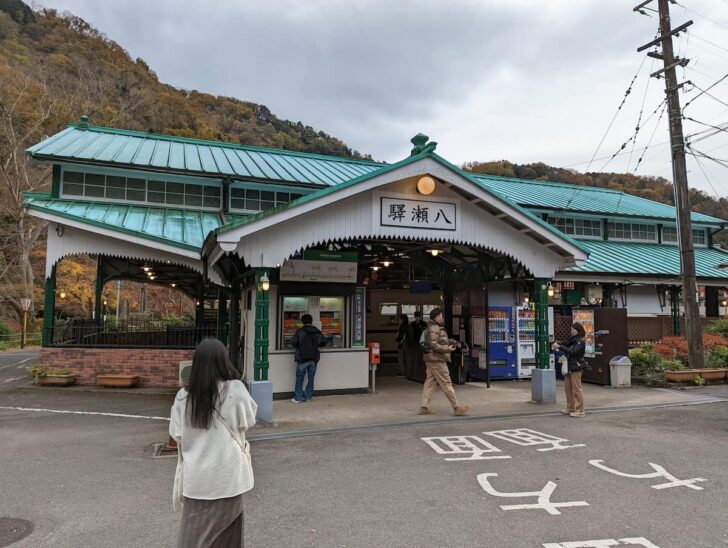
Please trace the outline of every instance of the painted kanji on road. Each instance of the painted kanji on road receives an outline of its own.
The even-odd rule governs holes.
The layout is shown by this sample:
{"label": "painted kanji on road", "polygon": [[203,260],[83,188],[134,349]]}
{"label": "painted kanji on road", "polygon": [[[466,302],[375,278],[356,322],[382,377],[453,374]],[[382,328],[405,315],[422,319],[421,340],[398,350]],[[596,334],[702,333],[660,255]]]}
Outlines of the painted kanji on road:
{"label": "painted kanji on road", "polygon": [[586,501],[556,502],[552,502],[550,499],[556,488],[557,484],[549,480],[544,487],[539,491],[506,493],[498,491],[491,485],[489,478],[499,476],[495,473],[484,473],[477,476],[478,481],[483,489],[489,494],[496,497],[518,498],[533,497],[537,499],[535,503],[527,504],[501,505],[501,509],[506,510],[519,510],[540,509],[545,511],[551,515],[562,515],[558,508],[584,506],[590,506]]}
{"label": "painted kanji on road", "polygon": [[607,539],[554,543],[544,543],[543,548],[609,548],[617,546],[639,546],[647,548],[661,548],[644,537],[634,537],[633,538]]}
{"label": "painted kanji on road", "polygon": [[585,444],[573,444],[567,439],[556,437],[529,429],[521,428],[523,429],[514,429],[484,432],[484,434],[490,436],[522,446],[531,446],[544,445],[548,446],[537,449],[540,452],[568,449],[579,447],[585,447]]}
{"label": "painted kanji on road", "polygon": [[420,438],[427,443],[439,455],[448,456],[445,461],[464,461],[481,460],[504,459],[510,459],[511,457],[507,455],[497,455],[494,453],[502,453],[502,451],[488,442],[477,436],[447,436],[445,437],[426,437]]}
{"label": "painted kanji on road", "polygon": [[629,474],[612,469],[603,464],[604,460],[589,460],[589,464],[618,476],[637,479],[643,479],[663,477],[669,482],[653,485],[651,487],[658,490],[683,486],[695,490],[703,490],[703,487],[694,484],[698,482],[703,482],[708,481],[704,478],[692,478],[684,480],[680,480],[668,472],[662,466],[652,463],[648,463],[655,471],[647,474]]}

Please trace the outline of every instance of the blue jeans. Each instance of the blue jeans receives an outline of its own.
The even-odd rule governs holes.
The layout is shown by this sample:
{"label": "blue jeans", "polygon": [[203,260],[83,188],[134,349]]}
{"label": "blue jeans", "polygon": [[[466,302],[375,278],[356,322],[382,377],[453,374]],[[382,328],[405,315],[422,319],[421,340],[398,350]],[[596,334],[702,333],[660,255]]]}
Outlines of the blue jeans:
{"label": "blue jeans", "polygon": [[[317,363],[313,361],[297,362],[296,369],[296,378],[294,398],[299,401],[310,401],[312,398],[314,390],[314,379],[317,367]],[[304,394],[303,386],[304,376],[308,373],[308,379]]]}

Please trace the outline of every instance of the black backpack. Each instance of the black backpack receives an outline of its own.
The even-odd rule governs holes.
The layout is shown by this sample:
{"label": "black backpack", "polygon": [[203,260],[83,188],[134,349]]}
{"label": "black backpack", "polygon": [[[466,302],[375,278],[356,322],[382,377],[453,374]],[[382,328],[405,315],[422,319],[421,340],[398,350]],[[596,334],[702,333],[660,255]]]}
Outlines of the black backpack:
{"label": "black backpack", "polygon": [[320,357],[319,347],[320,347],[323,340],[322,334],[314,327],[311,330],[306,327],[302,328],[303,334],[299,334],[298,346],[299,356],[302,361],[317,361]]}
{"label": "black backpack", "polygon": [[427,328],[422,331],[420,337],[419,344],[420,350],[424,353],[431,353],[432,349],[429,340],[429,329]]}

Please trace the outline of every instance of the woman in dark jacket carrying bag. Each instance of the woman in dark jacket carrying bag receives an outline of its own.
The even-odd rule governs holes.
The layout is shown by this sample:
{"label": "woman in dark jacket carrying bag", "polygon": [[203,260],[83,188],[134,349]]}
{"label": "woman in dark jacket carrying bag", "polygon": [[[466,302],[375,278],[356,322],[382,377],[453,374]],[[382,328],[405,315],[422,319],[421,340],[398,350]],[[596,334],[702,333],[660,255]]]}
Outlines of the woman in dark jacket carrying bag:
{"label": "woman in dark jacket carrying bag", "polygon": [[577,418],[585,417],[582,387],[582,373],[586,366],[584,359],[585,349],[585,331],[583,327],[580,323],[574,323],[571,328],[571,336],[566,343],[560,343],[556,342],[552,345],[552,349],[563,353],[568,361],[568,373],[564,377],[564,383],[567,403],[567,407],[561,412]]}

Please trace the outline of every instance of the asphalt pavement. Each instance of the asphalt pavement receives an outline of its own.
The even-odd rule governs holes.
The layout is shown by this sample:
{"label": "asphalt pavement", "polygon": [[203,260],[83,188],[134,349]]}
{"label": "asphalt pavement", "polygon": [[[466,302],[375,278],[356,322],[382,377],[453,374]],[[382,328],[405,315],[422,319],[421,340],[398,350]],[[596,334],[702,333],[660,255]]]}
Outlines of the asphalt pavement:
{"label": "asphalt pavement", "polygon": [[[309,435],[252,442],[256,488],[246,495],[246,546],[271,548],[438,547],[517,547],[568,548],[596,546],[728,547],[728,529],[724,525],[728,494],[728,472],[724,463],[728,448],[728,401],[705,399],[706,403],[662,408],[592,413],[583,419],[547,414],[404,425]],[[31,533],[11,546],[27,548],[174,546],[180,517],[171,511],[171,491],[176,458],[151,458],[151,445],[166,439],[170,398],[164,395],[27,390],[27,378],[7,382],[27,356],[1,354],[0,363],[0,463],[1,477],[0,518],[20,518],[33,524]],[[728,398],[728,386],[708,386],[692,392]],[[64,413],[79,410],[98,414]]]}

